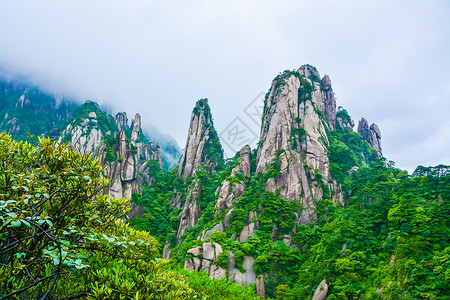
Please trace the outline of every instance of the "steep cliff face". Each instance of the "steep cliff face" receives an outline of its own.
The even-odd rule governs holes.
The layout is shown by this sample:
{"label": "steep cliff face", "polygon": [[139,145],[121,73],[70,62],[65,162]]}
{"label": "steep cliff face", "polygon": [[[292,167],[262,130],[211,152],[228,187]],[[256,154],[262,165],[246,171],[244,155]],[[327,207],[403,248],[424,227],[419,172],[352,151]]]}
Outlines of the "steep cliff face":
{"label": "steep cliff face", "polygon": [[[320,82],[314,81],[306,77],[319,78],[317,71],[306,65],[297,72],[286,72],[275,78],[265,101],[257,160],[256,174],[267,171],[274,163],[281,174],[268,180],[266,189],[273,192],[279,191],[282,198],[290,200],[299,199],[304,209],[301,218],[301,223],[308,223],[316,219],[314,208],[315,202],[320,200],[324,197],[324,193],[330,193],[335,201],[340,201],[341,197],[335,181],[331,178],[327,153],[328,138],[326,132],[326,128],[334,129],[335,113],[329,113],[330,118],[325,119],[323,112],[330,111],[331,107],[335,107],[334,97],[330,96],[331,85],[327,76]],[[321,91],[322,81],[326,84],[326,93]],[[315,178],[320,173],[320,179]]]}
{"label": "steep cliff face", "polygon": [[369,144],[371,146],[376,150],[376,154],[377,158],[382,156],[381,140],[381,132],[379,128],[376,124],[372,123],[369,128],[368,121],[364,118],[362,118],[359,122],[357,131]]}
{"label": "steep cliff face", "polygon": [[[222,250],[224,245],[219,242],[213,243],[215,249],[226,251],[228,266],[217,265],[218,257],[214,258],[214,251],[210,251],[211,239],[231,232],[231,238],[240,244],[246,243],[252,244],[252,239],[258,230],[268,231],[271,242],[282,241],[290,246],[298,223],[306,224],[317,219],[316,208],[318,202],[325,198],[331,198],[336,203],[343,203],[342,194],[335,180],[331,177],[327,152],[328,142],[327,133],[336,129],[336,104],[328,75],[321,80],[318,72],[314,67],[307,65],[296,71],[283,73],[274,80],[265,101],[260,139],[252,171],[252,155],[250,147],[245,146],[233,160],[230,173],[226,173],[225,178],[216,190],[215,217],[211,225],[202,231],[198,238],[200,245],[187,251],[185,268],[193,271],[206,270],[211,277],[222,278],[228,275],[228,279],[242,285],[250,285],[257,281],[255,270],[255,256],[243,254],[236,250],[240,257],[236,259],[232,249]],[[192,198],[198,203],[202,196],[199,192],[198,181],[194,181],[194,186],[190,188],[188,198],[180,215],[180,229],[195,225],[194,220],[199,218]],[[292,204],[293,210],[282,217],[293,225],[289,232],[281,226],[272,221],[274,211],[272,205],[265,202],[265,197],[270,201],[287,199],[292,203],[299,199],[299,204]],[[259,277],[260,295],[264,294],[264,277]],[[266,196],[264,191],[258,191],[261,178],[263,189],[272,193]],[[235,225],[236,219],[243,225]],[[178,236],[184,232],[179,229]],[[253,191],[260,194],[253,196]],[[205,255],[212,258],[205,260]],[[302,211],[300,215],[294,211]]]}
{"label": "steep cliff face", "polygon": [[[242,196],[245,188],[245,180],[234,180],[240,173],[244,178],[248,178],[250,176],[251,168],[251,150],[249,146],[244,146],[240,151],[239,160],[239,164],[231,170],[230,180],[227,179],[223,181],[220,188],[217,193],[218,197],[215,207],[220,208],[225,211],[231,208],[234,200],[235,200]],[[227,225],[227,215],[224,220]],[[231,211],[227,214],[231,213]]]}
{"label": "steep cliff face", "polygon": [[72,149],[86,155],[91,154],[98,157],[101,164],[105,166],[104,175],[110,179],[111,183],[109,188],[104,191],[112,197],[123,197],[131,199],[133,193],[140,193],[142,184],[152,182],[148,175],[149,171],[147,165],[147,160],[157,160],[162,168],[161,151],[159,146],[146,142],[144,136],[142,135],[140,115],[137,113],[130,126],[128,124],[128,119],[125,113],[118,113],[115,118],[99,109],[98,105],[93,102],[86,102],[76,111],[69,124],[63,132],[59,140],[61,142],[69,142]]}
{"label": "steep cliff face", "polygon": [[[216,131],[213,125],[212,117],[207,99],[200,99],[196,104],[192,112],[186,145],[179,165],[178,176],[185,181],[191,176],[195,175],[197,171],[201,166],[205,166],[205,171],[210,172],[223,163],[223,151]],[[183,209],[179,215],[180,221],[179,227],[177,233],[178,238],[185,233],[187,227],[191,227],[195,225],[201,213],[199,202],[201,198],[201,183],[199,179],[194,178],[187,191],[187,196],[184,202]],[[182,205],[181,195],[178,192],[172,202],[177,206]]]}
{"label": "steep cliff face", "polygon": [[207,99],[200,99],[196,104],[192,112],[188,134],[186,146],[184,149],[179,165],[178,176],[182,177],[184,181],[195,172],[198,167],[204,164],[213,171],[223,160],[223,153],[216,130],[214,128],[211,114]]}

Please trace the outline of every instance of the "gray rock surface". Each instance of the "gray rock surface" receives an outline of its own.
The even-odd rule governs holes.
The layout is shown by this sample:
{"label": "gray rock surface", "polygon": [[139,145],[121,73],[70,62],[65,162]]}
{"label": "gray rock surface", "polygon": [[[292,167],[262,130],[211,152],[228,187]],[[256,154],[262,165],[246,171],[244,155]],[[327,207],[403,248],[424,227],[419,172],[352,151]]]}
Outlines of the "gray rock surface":
{"label": "gray rock surface", "polygon": [[374,123],[370,125],[370,127],[369,128],[368,121],[364,118],[363,118],[359,121],[357,130],[364,140],[365,139],[376,151],[376,156],[378,157],[382,157],[381,138],[381,132],[378,126]]}
{"label": "gray rock surface", "polygon": [[[215,131],[211,114],[207,99],[202,99],[197,102],[191,117],[186,146],[184,149],[179,165],[178,176],[182,177],[184,181],[190,176],[195,173],[198,167],[205,164],[214,169],[218,162],[207,156],[207,149],[211,143],[219,142],[217,135],[214,135]],[[223,159],[223,153],[217,153],[219,159]]]}
{"label": "gray rock surface", "polygon": [[[246,185],[242,182],[236,183],[235,181],[232,185],[229,180],[223,180],[222,185],[218,191],[218,199],[215,206],[217,208],[221,208],[224,210],[230,209],[233,203],[233,201],[237,199],[242,196]],[[249,146],[244,146],[241,150],[239,159],[240,163],[234,168],[231,173],[231,177],[235,177],[237,173],[240,173],[247,177],[250,175],[251,161],[251,150]]]}
{"label": "gray rock surface", "polygon": [[169,260],[170,258],[171,249],[170,248],[170,244],[168,243],[164,245],[163,252],[163,256],[162,254],[163,259],[165,259]]}
{"label": "gray rock surface", "polygon": [[247,241],[248,237],[252,236],[255,232],[255,223],[251,223],[248,225],[244,226],[244,227],[241,232],[239,239],[240,242],[244,242]]}
{"label": "gray rock surface", "polygon": [[[299,199],[304,209],[300,219],[302,223],[308,223],[316,220],[314,208],[314,199],[319,202],[323,196],[323,185],[327,186],[334,202],[340,202],[341,194],[337,185],[331,176],[329,169],[329,163],[327,153],[328,141],[325,127],[330,125],[320,117],[319,107],[326,107],[325,103],[327,100],[320,88],[320,83],[304,78],[299,78],[293,74],[288,74],[277,78],[272,82],[272,86],[264,106],[260,143],[257,156],[257,165],[256,174],[267,171],[277,156],[280,160],[279,168],[281,175],[269,179],[266,186],[267,190],[274,192],[279,190],[282,198],[290,200]],[[314,91],[309,95],[304,91],[308,82],[314,86]],[[313,74],[314,70],[300,68],[299,74]],[[319,183],[315,177],[315,168],[323,175]]]}
{"label": "gray rock surface", "polygon": [[[133,193],[142,193],[141,187],[142,183],[152,184],[152,179],[148,177],[149,172],[148,160],[157,160],[162,168],[161,150],[152,143],[145,143],[140,140],[142,132],[141,127],[141,119],[139,114],[135,115],[131,127],[128,127],[127,121],[127,117],[125,113],[118,113],[114,120],[117,132],[105,131],[103,124],[99,124],[98,120],[99,116],[96,112],[91,111],[85,119],[79,122],[75,120],[67,126],[59,138],[59,143],[68,138],[72,150],[77,151],[81,154],[86,155],[91,154],[98,157],[100,163],[106,167],[103,173],[106,177],[110,179],[110,186],[103,192],[112,197],[122,197],[131,199]],[[108,151],[113,152],[116,159],[107,158]],[[111,144],[111,137],[108,143],[105,137],[113,135],[113,144]],[[131,216],[138,216],[134,210],[130,211]],[[127,136],[126,130],[131,129],[131,136]]]}
{"label": "gray rock surface", "polygon": [[319,284],[313,296],[312,300],[325,300],[327,295],[328,290],[328,286],[325,279]]}
{"label": "gray rock surface", "polygon": [[[210,147],[214,147],[214,145],[220,145],[217,134],[214,128],[211,114],[207,99],[200,99],[196,104],[192,113],[190,123],[186,145],[179,165],[178,174],[185,182],[189,176],[191,176],[196,173],[197,169],[202,165],[206,165],[208,170],[212,170],[218,165],[219,161],[223,161],[223,151],[214,148],[214,151],[219,152],[211,154]],[[191,227],[195,225],[201,213],[199,203],[201,196],[201,184],[198,179],[194,179],[188,190],[186,199],[184,201],[183,209],[179,216],[181,221],[179,227],[177,235],[178,238],[185,233],[187,227]],[[175,197],[171,202],[181,206],[182,201],[181,196],[178,200],[178,192],[175,191]]]}
{"label": "gray rock surface", "polygon": [[265,292],[264,279],[263,275],[260,275],[256,280],[256,291],[257,295],[258,295],[264,299],[265,299]]}
{"label": "gray rock surface", "polygon": [[215,231],[223,232],[224,231],[224,227],[222,223],[223,222],[221,222],[217,224],[211,229],[206,231],[206,229],[202,234],[202,235],[201,239],[204,240],[208,239]]}
{"label": "gray rock surface", "polygon": [[211,279],[214,278],[220,279],[226,277],[226,269],[216,265],[214,263],[223,251],[221,245],[216,243],[214,244],[211,242],[206,242],[199,246],[188,250],[187,253],[184,268],[190,271],[207,271]]}
{"label": "gray rock surface", "polygon": [[180,213],[179,218],[180,218],[180,222],[177,234],[177,239],[186,232],[186,227],[193,227],[196,223],[200,215],[200,208],[199,204],[201,197],[201,184],[199,180],[195,179],[192,184],[188,191],[188,195],[184,203],[183,209]]}

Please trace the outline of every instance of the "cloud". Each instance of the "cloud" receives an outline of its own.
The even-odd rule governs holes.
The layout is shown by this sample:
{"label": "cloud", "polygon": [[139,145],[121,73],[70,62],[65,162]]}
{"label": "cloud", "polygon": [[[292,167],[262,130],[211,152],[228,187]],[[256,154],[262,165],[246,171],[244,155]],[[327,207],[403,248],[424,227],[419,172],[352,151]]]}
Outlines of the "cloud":
{"label": "cloud", "polygon": [[449,111],[450,61],[450,4],[446,1],[263,1],[105,1],[49,1],[19,1],[5,0],[0,3],[0,66],[30,76],[41,85],[68,93],[80,101],[91,99],[107,104],[117,111],[126,111],[130,116],[138,112],[164,132],[173,135],[180,145],[184,146],[191,111],[198,98],[209,98],[217,130],[222,130],[237,117],[242,116],[244,109],[261,92],[266,92],[272,79],[282,70],[296,68],[305,63],[315,65],[321,73],[330,75],[339,105],[344,106],[357,122],[362,116],[380,125],[383,135],[382,144],[386,158],[397,161],[397,166],[410,169],[412,165],[423,164],[433,157],[445,160],[440,162],[450,164],[446,155],[450,141],[438,143],[428,152],[421,146],[436,139],[438,134],[445,134]]}

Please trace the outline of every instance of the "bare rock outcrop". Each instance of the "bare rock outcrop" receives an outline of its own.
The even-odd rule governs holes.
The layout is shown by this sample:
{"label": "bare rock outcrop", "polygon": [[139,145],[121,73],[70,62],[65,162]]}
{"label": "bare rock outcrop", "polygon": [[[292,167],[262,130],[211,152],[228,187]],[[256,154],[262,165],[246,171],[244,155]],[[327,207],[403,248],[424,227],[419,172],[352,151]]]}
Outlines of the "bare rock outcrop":
{"label": "bare rock outcrop", "polygon": [[245,285],[249,286],[255,282],[256,280],[256,274],[254,270],[253,269],[255,261],[254,257],[246,255],[243,262],[242,266],[244,270],[243,274],[239,269],[235,268],[234,258],[228,260],[232,263],[230,264],[229,265],[229,281],[235,282],[237,284],[245,286]]}
{"label": "bare rock outcrop", "polygon": [[329,125],[331,130],[335,130],[336,126],[335,127],[336,121],[336,103],[334,93],[332,89],[331,81],[328,75],[326,75],[322,78],[321,82],[324,98],[323,104],[322,111],[327,119]]}
{"label": "bare rock outcrop", "polygon": [[213,263],[218,259],[218,257],[223,251],[221,245],[216,243],[209,242],[205,242],[200,246],[188,250],[184,266],[185,269],[191,271],[205,271],[209,274],[211,279],[214,278],[220,279],[226,277],[226,269],[223,268]]}
{"label": "bare rock outcrop", "polygon": [[[224,180],[218,192],[218,199],[216,203],[216,208],[222,208],[223,210],[227,210],[231,208],[233,201],[237,199],[242,196],[245,188],[245,183],[241,181],[232,183],[228,180]],[[239,164],[234,168],[233,168],[230,176],[235,177],[239,173],[246,177],[250,176],[251,168],[251,150],[249,146],[245,146],[240,150]]]}
{"label": "bare rock outcrop", "polygon": [[260,275],[256,280],[256,291],[257,295],[258,295],[264,299],[265,299],[265,292],[264,279],[263,275]]}
{"label": "bare rock outcrop", "polygon": [[180,218],[180,222],[177,234],[177,239],[186,232],[186,228],[195,226],[196,223],[200,216],[200,208],[199,204],[201,199],[201,184],[199,180],[195,179],[191,187],[189,188],[188,195],[184,203],[183,209],[180,213],[179,218]]}
{"label": "bare rock outcrop", "polygon": [[359,121],[358,126],[358,132],[376,151],[376,156],[378,157],[382,157],[381,138],[381,132],[378,126],[374,123],[370,125],[370,127],[369,128],[368,121],[364,118],[363,118]]}
{"label": "bare rock outcrop", "polygon": [[[328,141],[326,131],[326,121],[321,118],[320,107],[325,107],[326,99],[320,88],[321,83],[310,80],[301,75],[313,71],[302,69],[297,72],[286,72],[277,77],[272,83],[271,89],[265,101],[260,138],[260,146],[258,150],[256,174],[266,171],[276,163],[281,174],[268,180],[266,189],[273,192],[279,191],[282,198],[290,200],[299,199],[304,209],[300,219],[301,223],[308,223],[316,220],[315,203],[323,198],[325,192],[329,192],[330,196],[335,202],[339,202],[342,197],[335,182],[331,177],[327,153]],[[319,171],[321,178],[315,178]]]}
{"label": "bare rock outcrop", "polygon": [[[188,177],[194,175],[200,166],[206,166],[206,171],[210,171],[223,162],[223,151],[216,131],[213,125],[212,117],[207,99],[200,99],[196,104],[192,112],[186,145],[179,165],[178,176],[186,181]],[[187,227],[191,227],[195,225],[200,215],[201,183],[198,179],[194,179],[189,188],[184,203],[183,209],[179,215],[180,223],[177,234],[178,238],[185,233]],[[177,205],[182,205],[182,199],[175,190],[175,195],[171,202]]]}
{"label": "bare rock outcrop", "polygon": [[319,284],[319,285],[315,291],[312,300],[325,300],[327,295],[328,290],[328,286],[325,279]]}
{"label": "bare rock outcrop", "polygon": [[120,129],[129,127],[128,126],[128,120],[127,116],[125,112],[120,112],[116,114],[115,119],[116,123],[119,128]]}
{"label": "bare rock outcrop", "polygon": [[[128,124],[128,119],[125,113],[118,113],[115,118],[107,114],[99,109],[97,104],[91,102],[87,102],[81,106],[79,115],[75,115],[73,121],[68,125],[59,138],[59,142],[69,142],[72,149],[84,155],[93,155],[99,158],[99,162],[106,167],[103,173],[103,175],[110,179],[110,186],[104,190],[104,193],[114,197],[122,197],[131,199],[133,193],[141,193],[141,186],[144,182],[151,185],[152,180],[149,176],[149,160],[156,160],[162,168],[161,149],[152,143],[143,142],[140,114],[136,114],[132,122],[131,128]],[[135,216],[139,215],[140,207],[136,207],[129,212]]]}
{"label": "bare rock outcrop", "polygon": [[321,92],[321,97],[320,101],[315,103],[317,107],[323,114],[326,122],[323,124],[330,130],[335,130],[336,118],[336,103],[331,81],[328,75],[324,75],[324,77],[320,80],[320,75],[317,69],[310,65],[303,65],[298,69],[298,73],[304,77],[309,79],[315,88],[319,87]]}
{"label": "bare rock outcrop", "polygon": [[178,176],[182,177],[184,181],[190,176],[195,173],[198,167],[205,164],[210,168],[213,169],[223,160],[223,151],[216,131],[214,128],[211,114],[207,99],[200,99],[196,104],[192,113],[186,146],[179,164]]}

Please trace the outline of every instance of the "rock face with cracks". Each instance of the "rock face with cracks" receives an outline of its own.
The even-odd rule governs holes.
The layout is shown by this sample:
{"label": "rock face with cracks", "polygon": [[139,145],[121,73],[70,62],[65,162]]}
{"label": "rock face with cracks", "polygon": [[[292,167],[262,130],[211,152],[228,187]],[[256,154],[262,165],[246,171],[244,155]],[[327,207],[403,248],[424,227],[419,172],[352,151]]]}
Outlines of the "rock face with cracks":
{"label": "rock face with cracks", "polygon": [[213,170],[223,159],[223,154],[217,133],[214,127],[210,110],[207,99],[200,99],[196,104],[192,113],[186,146],[179,164],[178,176],[183,178],[184,182],[190,176],[194,174],[199,167],[205,164]]}
{"label": "rock face with cracks", "polygon": [[369,144],[371,146],[376,150],[376,154],[377,158],[382,156],[381,140],[381,132],[379,128],[376,124],[372,123],[369,128],[368,121],[364,118],[363,118],[359,121],[358,126],[358,132]]}
{"label": "rock face with cracks", "polygon": [[[331,90],[331,84],[326,76],[320,83],[307,77],[319,78],[317,71],[309,66],[303,66],[296,72],[283,73],[274,80],[265,101],[260,138],[260,147],[258,151],[256,173],[266,172],[277,159],[279,163],[278,168],[281,174],[268,180],[266,189],[273,192],[279,191],[282,198],[289,200],[299,199],[304,209],[300,218],[301,223],[305,224],[316,220],[315,203],[323,198],[325,188],[335,202],[342,202],[342,196],[335,181],[331,177],[327,152],[328,140],[325,128],[334,129],[335,113],[330,113],[331,124],[329,119],[324,117],[324,112],[330,111],[330,106],[327,102],[334,101],[327,98],[332,96],[321,91],[321,84],[327,84],[322,89]],[[320,172],[322,179],[316,181],[316,172]],[[335,102],[331,107],[335,106]]]}
{"label": "rock face with cracks", "polygon": [[[223,151],[216,131],[213,125],[212,117],[207,99],[200,99],[196,104],[192,112],[186,145],[179,165],[178,176],[185,181],[191,176],[194,176],[199,168],[202,167],[208,172],[214,170],[219,164],[223,163]],[[187,227],[191,227],[195,225],[201,213],[199,203],[201,199],[201,182],[194,178],[188,189],[186,198],[184,201],[183,209],[179,215],[180,223],[177,233],[178,238],[185,233]],[[182,206],[181,195],[177,193],[172,202],[176,206]]]}
{"label": "rock face with cracks", "polygon": [[[149,176],[149,160],[156,160],[162,168],[161,150],[159,146],[144,141],[141,126],[141,117],[137,113],[131,122],[131,126],[128,125],[128,119],[125,113],[118,113],[115,119],[102,111],[95,104],[89,103],[83,108],[89,111],[86,117],[80,116],[72,121],[63,132],[59,139],[59,142],[68,141],[72,149],[84,155],[93,155],[98,157],[100,164],[104,165],[105,169],[103,175],[110,179],[110,186],[103,192],[113,197],[122,197],[131,199],[133,193],[142,193],[141,187],[143,183],[151,184],[152,179]],[[130,212],[130,216],[139,216],[141,209],[135,206]]]}
{"label": "rock face with cracks", "polygon": [[[269,233],[273,242],[284,242],[288,247],[297,248],[295,237],[297,225],[316,222],[318,217],[316,211],[321,200],[330,199],[335,205],[344,204],[341,188],[331,176],[329,154],[330,144],[328,138],[329,134],[337,130],[352,130],[354,123],[346,111],[341,108],[336,109],[336,103],[330,77],[326,75],[321,78],[317,69],[309,65],[305,65],[294,71],[286,71],[275,78],[265,99],[260,135],[257,151],[253,153],[247,145],[231,160],[232,164],[225,172],[221,183],[214,187],[216,201],[214,206],[213,219],[203,228],[198,228],[197,246],[187,251],[185,268],[192,271],[201,270],[207,271],[211,277],[221,278],[228,275],[228,280],[243,285],[255,284],[259,295],[264,296],[264,279],[273,280],[268,272],[256,277],[254,269],[256,257],[236,252],[236,263],[233,252],[239,250],[228,248],[228,266],[224,269],[222,253],[220,267],[213,262],[217,259],[215,251],[227,246],[219,238],[224,236],[242,245],[246,243],[251,245],[255,235],[261,231]],[[197,104],[192,116],[185,150],[179,166],[178,175],[186,182],[190,183],[183,197],[181,192],[176,193],[172,201],[172,205],[182,208],[177,236],[179,242],[188,227],[194,227],[201,217],[200,205],[203,195],[200,181],[195,175],[201,165],[203,170],[212,170],[217,164],[205,155],[205,149],[208,144],[208,130],[211,126],[208,117],[209,107],[205,108],[204,104]],[[272,230],[264,228],[265,216],[264,203],[255,204],[249,201],[251,192],[255,186],[278,195],[282,198],[299,204],[301,210],[292,214],[293,227],[282,233],[272,222]],[[313,299],[325,299],[328,287],[324,280],[317,289]],[[368,129],[373,137],[380,138],[378,126],[374,125]],[[237,220],[243,223],[235,230],[230,220]],[[215,235],[216,231],[224,233]],[[249,207],[245,207],[245,203],[249,203]]]}

